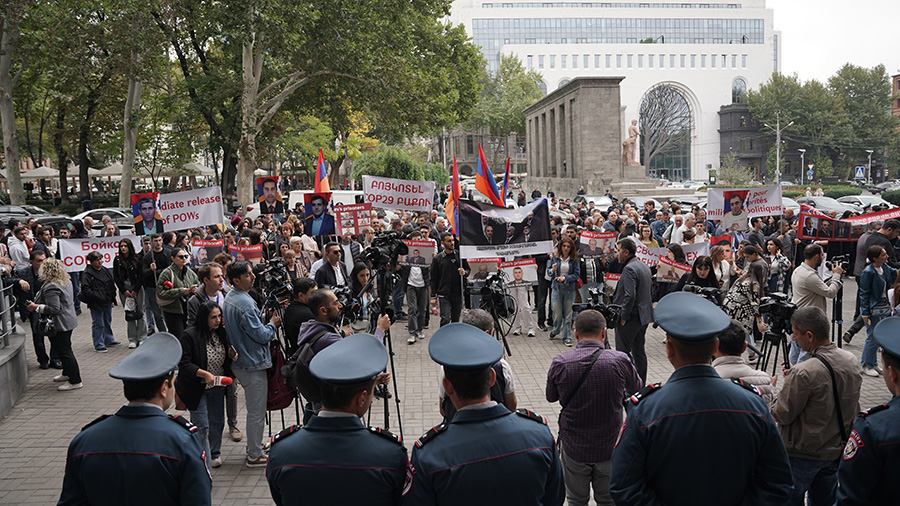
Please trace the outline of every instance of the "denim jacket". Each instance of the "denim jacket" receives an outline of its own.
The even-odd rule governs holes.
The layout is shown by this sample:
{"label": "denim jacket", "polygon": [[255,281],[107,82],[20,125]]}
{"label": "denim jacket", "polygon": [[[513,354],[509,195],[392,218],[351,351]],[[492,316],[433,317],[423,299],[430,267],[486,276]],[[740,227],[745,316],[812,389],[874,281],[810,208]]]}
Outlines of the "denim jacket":
{"label": "denim jacket", "polygon": [[[569,260],[569,272],[565,277],[565,288],[568,290],[574,290],[576,281],[580,276],[580,266],[578,261]],[[560,265],[561,261],[560,257],[553,257],[549,259],[547,266],[547,275],[552,278],[551,290],[558,290],[556,278],[560,270]],[[552,271],[554,265],[556,266],[555,274],[553,270]]]}
{"label": "denim jacket", "polygon": [[224,324],[229,336],[229,339],[237,354],[234,364],[238,368],[246,370],[262,370],[271,367],[271,356],[268,343],[277,337],[275,326],[271,324],[262,324],[260,312],[256,303],[250,295],[234,286],[225,297],[223,305]]}
{"label": "denim jacket", "polygon": [[860,303],[860,316],[871,316],[871,310],[881,299],[885,294],[885,287],[890,288],[893,280],[896,278],[897,271],[885,263],[882,265],[883,275],[879,277],[872,264],[867,265],[861,274],[858,282]]}

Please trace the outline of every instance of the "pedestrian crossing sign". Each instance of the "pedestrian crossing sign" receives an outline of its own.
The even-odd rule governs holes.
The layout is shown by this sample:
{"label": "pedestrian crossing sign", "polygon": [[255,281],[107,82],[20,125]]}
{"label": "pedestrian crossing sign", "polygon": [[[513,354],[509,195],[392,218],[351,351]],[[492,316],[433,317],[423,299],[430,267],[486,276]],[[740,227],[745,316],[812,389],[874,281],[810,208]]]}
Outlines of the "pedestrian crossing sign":
{"label": "pedestrian crossing sign", "polygon": [[855,179],[865,179],[865,167],[863,166],[857,166],[855,169]]}

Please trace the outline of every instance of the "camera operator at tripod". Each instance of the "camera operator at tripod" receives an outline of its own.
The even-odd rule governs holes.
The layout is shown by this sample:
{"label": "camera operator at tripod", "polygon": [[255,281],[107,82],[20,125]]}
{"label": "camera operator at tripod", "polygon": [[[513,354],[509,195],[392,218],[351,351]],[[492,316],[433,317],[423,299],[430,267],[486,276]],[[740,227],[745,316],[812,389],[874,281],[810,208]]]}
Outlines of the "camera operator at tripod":
{"label": "camera operator at tripod", "polygon": [[[842,284],[841,280],[844,270],[841,265],[833,265],[832,270],[834,275],[826,284],[818,274],[817,269],[823,261],[823,248],[817,244],[810,244],[803,250],[804,260],[794,271],[791,278],[793,292],[792,303],[799,308],[811,306],[817,307],[827,314],[827,299],[835,298],[842,289]],[[790,346],[790,364],[794,365],[807,359],[809,354],[802,350],[796,342],[792,340]]]}
{"label": "camera operator at tripod", "polygon": [[[341,331],[335,326],[341,318],[342,305],[335,294],[329,289],[317,289],[310,294],[308,300],[309,307],[313,314],[315,319],[303,323],[300,327],[297,343],[300,347],[309,342],[314,354],[339,341],[343,338]],[[390,317],[382,314],[377,321],[377,327],[373,335],[383,341],[385,332],[390,328]],[[321,408],[321,404],[307,402],[304,408],[303,422],[304,426],[313,415],[318,413]],[[390,381],[390,373],[381,373],[375,383],[385,385]]]}

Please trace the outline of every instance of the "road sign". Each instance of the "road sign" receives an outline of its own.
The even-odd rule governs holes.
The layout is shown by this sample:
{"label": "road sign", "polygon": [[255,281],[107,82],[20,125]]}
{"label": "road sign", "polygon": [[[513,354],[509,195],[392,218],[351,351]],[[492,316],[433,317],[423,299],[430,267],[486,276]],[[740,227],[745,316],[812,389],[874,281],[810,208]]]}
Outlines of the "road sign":
{"label": "road sign", "polygon": [[810,169],[810,170],[807,171],[807,175],[809,176],[813,176],[814,175],[814,171]]}
{"label": "road sign", "polygon": [[857,179],[865,179],[865,167],[863,166],[859,166],[855,167],[855,174],[854,178]]}

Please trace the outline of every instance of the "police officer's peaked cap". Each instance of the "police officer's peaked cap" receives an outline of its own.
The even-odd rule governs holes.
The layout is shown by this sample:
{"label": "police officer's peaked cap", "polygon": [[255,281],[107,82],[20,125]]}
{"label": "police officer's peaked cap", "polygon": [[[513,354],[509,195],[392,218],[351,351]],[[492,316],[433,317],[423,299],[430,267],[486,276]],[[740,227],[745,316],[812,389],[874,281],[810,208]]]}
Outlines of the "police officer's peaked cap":
{"label": "police officer's peaked cap", "polygon": [[675,292],[667,295],[660,300],[654,311],[656,322],[673,338],[687,342],[700,342],[716,336],[730,325],[730,318],[717,306],[701,296],[687,292]]}
{"label": "police officer's peaked cap", "polygon": [[434,361],[450,369],[458,370],[475,371],[489,367],[498,361],[502,356],[503,351],[501,343],[479,328],[463,323],[452,323],[442,327],[434,333],[429,344],[429,354]]}
{"label": "police officer's peaked cap", "polygon": [[157,332],[146,340],[134,351],[128,356],[116,364],[109,372],[110,377],[127,381],[141,381],[164,377],[177,368],[182,355],[182,347],[180,341],[172,334],[165,332]]}
{"label": "police officer's peaked cap", "polygon": [[900,360],[900,317],[888,317],[877,323],[873,331],[873,335],[877,344],[888,354]]}
{"label": "police officer's peaked cap", "polygon": [[384,370],[388,362],[388,353],[382,341],[372,334],[364,333],[358,333],[347,337],[327,347],[316,354],[310,363],[310,372],[324,382],[335,385],[352,385],[362,383],[373,379]]}

